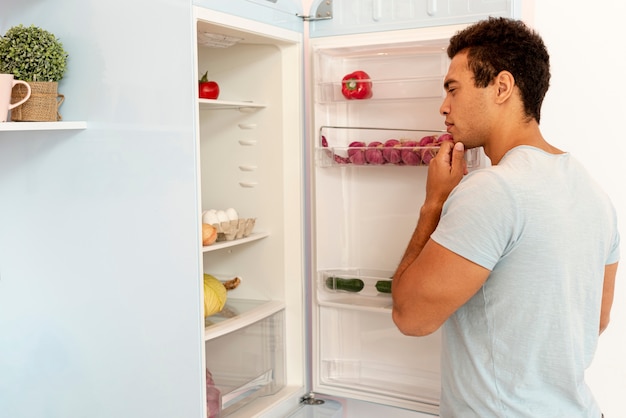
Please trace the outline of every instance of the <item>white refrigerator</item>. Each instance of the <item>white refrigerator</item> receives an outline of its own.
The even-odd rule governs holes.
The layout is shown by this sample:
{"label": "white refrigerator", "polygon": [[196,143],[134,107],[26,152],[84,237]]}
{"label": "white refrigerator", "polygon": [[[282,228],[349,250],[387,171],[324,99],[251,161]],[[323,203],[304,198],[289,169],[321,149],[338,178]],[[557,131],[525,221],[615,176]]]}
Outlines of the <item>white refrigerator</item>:
{"label": "white refrigerator", "polygon": [[[449,63],[446,53],[448,38],[465,25],[488,15],[515,16],[515,2],[359,1],[314,2],[310,12],[303,13],[298,2],[255,0],[223,2],[197,0],[193,11],[197,27],[197,78],[206,73],[221,86],[218,99],[199,99],[198,123],[201,214],[234,206],[243,218],[255,217],[255,230],[250,236],[203,247],[203,271],[218,277],[241,277],[241,286],[229,292],[225,311],[209,317],[204,335],[206,367],[213,377],[207,389],[209,413],[219,408],[226,417],[424,417],[438,414],[440,334],[419,338],[403,336],[391,321],[390,278],[412,234],[424,193],[428,160],[438,149],[427,140],[444,135],[439,107],[443,98],[443,79]],[[342,79],[357,70],[365,73],[357,86],[372,91],[354,99]],[[486,163],[483,153],[471,151],[466,157],[472,170]]]}

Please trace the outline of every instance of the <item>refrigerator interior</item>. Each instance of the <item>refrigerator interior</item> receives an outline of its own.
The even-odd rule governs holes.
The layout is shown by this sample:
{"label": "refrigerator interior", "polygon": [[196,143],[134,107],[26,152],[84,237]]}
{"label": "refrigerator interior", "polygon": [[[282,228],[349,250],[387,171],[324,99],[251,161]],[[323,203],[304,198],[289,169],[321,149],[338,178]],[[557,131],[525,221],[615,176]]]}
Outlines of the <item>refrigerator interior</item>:
{"label": "refrigerator interior", "polygon": [[[269,27],[262,24],[196,7],[197,33],[197,80],[207,71],[209,79],[219,83],[220,94],[217,100],[198,99],[198,132],[200,191],[200,217],[208,223],[206,212],[213,209],[217,211],[234,208],[241,218],[255,222],[248,236],[229,233],[230,222],[221,221],[215,225],[221,232],[216,243],[203,247],[203,271],[220,279],[239,277],[242,281],[236,289],[228,291],[225,309],[206,319],[205,338],[206,368],[211,374],[222,410],[221,416],[242,417],[259,416],[289,398],[292,409],[304,393],[303,275],[302,198],[302,102],[301,34]],[[216,402],[213,386],[208,378],[207,401]]]}
{"label": "refrigerator interior", "polygon": [[[203,249],[203,272],[225,278],[240,277],[243,283],[229,293],[225,311],[208,318],[205,339],[206,364],[219,391],[223,413],[234,417],[279,416],[290,401],[292,408],[307,389],[331,397],[345,398],[436,414],[439,394],[439,333],[419,339],[402,336],[391,321],[389,281],[412,232],[424,194],[427,158],[436,153],[436,147],[409,145],[407,141],[442,135],[443,121],[438,111],[443,95],[442,82],[448,63],[444,50],[453,27],[390,34],[341,38],[338,46],[334,40],[318,40],[312,45],[312,140],[305,156],[302,138],[302,59],[299,35],[217,12],[194,8],[198,22],[197,79],[208,70],[208,77],[221,85],[218,100],[198,100],[198,138],[201,193],[200,214],[211,209],[235,208],[241,217],[256,220],[250,236],[232,240],[223,239]],[[392,138],[402,141],[396,152],[411,151],[418,164],[353,164],[348,154],[351,141],[385,141]],[[368,71],[375,95],[369,100],[347,100],[340,94],[342,76],[357,69]],[[311,210],[311,280],[304,280],[304,211]],[[304,158],[312,166],[310,188],[312,208],[301,207]],[[253,362],[241,361],[226,367],[226,346],[246,345],[239,358],[258,358]],[[305,341],[305,296],[311,298],[311,341]],[[311,343],[312,387],[306,385],[306,343]],[[335,286],[356,279],[365,288],[356,292]]]}
{"label": "refrigerator interior", "polygon": [[[313,73],[311,80],[314,102],[314,121],[311,150],[315,162],[311,190],[314,206],[313,283],[314,293],[313,334],[313,391],[429,413],[438,413],[439,389],[440,333],[418,338],[404,336],[397,330],[391,318],[390,280],[413,231],[424,195],[428,158],[436,153],[436,147],[414,145],[422,138],[442,135],[444,126],[439,110],[443,97],[443,80],[449,64],[445,49],[452,28],[435,30],[344,37],[338,40],[316,40],[311,47]],[[372,98],[359,100],[346,100],[341,91],[342,77],[356,70],[366,71],[372,84]],[[385,143],[391,139],[396,140],[396,148],[375,147],[371,142]],[[355,158],[355,153],[380,153],[377,159]],[[472,155],[473,164],[480,164],[480,157]],[[404,152],[414,154],[403,162]]]}

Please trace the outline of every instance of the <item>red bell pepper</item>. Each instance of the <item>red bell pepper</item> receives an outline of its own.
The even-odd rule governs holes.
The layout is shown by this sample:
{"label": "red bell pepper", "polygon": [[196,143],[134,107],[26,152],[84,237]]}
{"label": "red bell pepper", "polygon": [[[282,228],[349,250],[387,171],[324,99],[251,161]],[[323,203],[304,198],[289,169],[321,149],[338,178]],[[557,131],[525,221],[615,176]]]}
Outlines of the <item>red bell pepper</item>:
{"label": "red bell pepper", "polygon": [[199,98],[210,99],[217,99],[220,93],[219,86],[217,82],[208,80],[208,70],[202,77],[199,81]]}
{"label": "red bell pepper", "polygon": [[342,94],[348,99],[367,99],[372,97],[372,83],[368,74],[363,71],[355,71],[346,75],[342,80]]}

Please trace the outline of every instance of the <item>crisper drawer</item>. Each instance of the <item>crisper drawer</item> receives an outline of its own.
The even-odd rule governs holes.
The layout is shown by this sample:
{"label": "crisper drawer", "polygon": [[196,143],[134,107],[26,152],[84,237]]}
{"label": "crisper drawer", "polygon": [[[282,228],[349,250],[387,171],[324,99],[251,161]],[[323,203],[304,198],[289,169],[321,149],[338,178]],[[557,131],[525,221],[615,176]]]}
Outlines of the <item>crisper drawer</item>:
{"label": "crisper drawer", "polygon": [[[280,310],[270,316],[236,330],[206,341],[207,393],[209,411],[216,408],[217,403],[221,403],[221,415],[214,415],[218,417],[224,417],[261,396],[273,394],[285,386],[285,361],[284,310]],[[211,375],[215,387],[211,386]]]}

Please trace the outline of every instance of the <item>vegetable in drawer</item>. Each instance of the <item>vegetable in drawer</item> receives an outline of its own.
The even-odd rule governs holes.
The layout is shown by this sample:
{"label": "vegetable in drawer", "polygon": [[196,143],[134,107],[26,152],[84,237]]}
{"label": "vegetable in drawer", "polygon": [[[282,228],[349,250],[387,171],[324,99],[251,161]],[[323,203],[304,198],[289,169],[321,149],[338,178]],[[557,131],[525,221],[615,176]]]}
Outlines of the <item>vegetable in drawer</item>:
{"label": "vegetable in drawer", "polygon": [[390,280],[380,280],[376,282],[375,286],[378,292],[383,293],[391,293],[392,281]]}
{"label": "vegetable in drawer", "polygon": [[356,293],[361,291],[364,287],[364,283],[362,280],[354,278],[344,278],[329,276],[326,280],[326,286],[330,289],[337,290],[341,290]]}
{"label": "vegetable in drawer", "polygon": [[356,100],[368,99],[372,97],[372,83],[368,74],[364,71],[358,70],[344,76],[342,80],[342,86],[341,90],[344,97],[349,100],[357,99]]}

